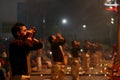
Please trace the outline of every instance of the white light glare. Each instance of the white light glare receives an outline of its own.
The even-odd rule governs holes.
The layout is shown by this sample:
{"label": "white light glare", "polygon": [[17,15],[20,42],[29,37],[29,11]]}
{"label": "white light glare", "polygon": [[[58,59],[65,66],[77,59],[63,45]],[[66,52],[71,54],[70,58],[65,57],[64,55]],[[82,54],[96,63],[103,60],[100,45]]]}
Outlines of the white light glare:
{"label": "white light glare", "polygon": [[83,28],[86,28],[86,25],[83,25]]}
{"label": "white light glare", "polygon": [[45,19],[43,19],[43,23],[45,23]]}
{"label": "white light glare", "polygon": [[111,18],[111,24],[114,24],[114,18]]}
{"label": "white light glare", "polygon": [[63,24],[66,24],[67,22],[66,18],[65,20],[64,18],[62,21]]}
{"label": "white light glare", "polygon": [[6,42],[8,39],[9,38],[5,38]]}
{"label": "white light glare", "polygon": [[116,0],[106,0],[104,4],[106,6],[119,6],[119,3],[118,5]]}
{"label": "white light glare", "polygon": [[49,53],[52,55],[52,52]]}
{"label": "white light glare", "polygon": [[83,49],[80,49],[81,52],[83,52]]}
{"label": "white light glare", "polygon": [[114,18],[111,18],[111,21],[114,21]]}
{"label": "white light glare", "polygon": [[114,24],[113,20],[112,22],[111,20],[111,24]]}

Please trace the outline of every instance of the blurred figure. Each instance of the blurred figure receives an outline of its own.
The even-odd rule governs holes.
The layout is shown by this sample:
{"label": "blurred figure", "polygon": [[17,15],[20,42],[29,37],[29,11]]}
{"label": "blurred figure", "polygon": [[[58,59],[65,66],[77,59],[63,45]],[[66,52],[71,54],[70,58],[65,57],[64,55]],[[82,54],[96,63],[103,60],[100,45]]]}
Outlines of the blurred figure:
{"label": "blurred figure", "polygon": [[85,55],[83,62],[83,64],[82,64],[85,71],[88,71],[89,66],[90,68],[91,58],[91,45],[92,45],[90,41],[88,40],[84,40],[83,49],[84,54],[85,53],[84,57]]}
{"label": "blurred figure", "polygon": [[2,61],[2,67],[4,68],[6,76],[5,74],[5,76],[9,78],[10,76],[10,66],[8,57],[6,51],[4,50],[1,54],[0,58]]}
{"label": "blurred figure", "polygon": [[62,49],[62,47],[65,43],[65,40],[60,33],[55,34],[57,35],[52,35],[48,37],[48,41],[50,42],[51,46],[52,55],[53,63],[51,71],[52,79],[50,80],[65,80],[66,75],[65,77],[66,74],[65,71],[65,67],[66,61],[64,64],[64,55],[65,55]]}
{"label": "blurred figure", "polygon": [[84,43],[83,48],[85,53],[90,53],[91,49],[91,42],[88,40],[84,40]]}
{"label": "blurred figure", "polygon": [[30,75],[29,77],[30,73],[30,59],[29,61],[30,57],[29,54],[31,50],[36,50],[41,49],[43,45],[42,44],[39,40],[34,37],[35,32],[36,32],[33,28],[29,30],[30,29],[27,29],[26,25],[22,23],[17,23],[12,27],[11,32],[12,30],[12,34],[15,39],[11,41],[11,42],[9,46],[9,53],[10,65],[12,74],[12,78],[10,79],[15,80],[30,80]]}
{"label": "blurred figure", "polygon": [[81,50],[80,42],[75,40],[73,41],[72,42],[72,47],[71,51],[72,57],[71,70],[71,74],[73,79],[71,80],[79,80],[79,71],[80,65],[79,58],[80,48]]}
{"label": "blurred figure", "polygon": [[2,63],[3,63],[1,59],[0,61],[0,80],[5,80],[6,76],[6,73]]}
{"label": "blurred figure", "polygon": [[40,48],[37,52],[37,71],[41,71],[42,69],[42,62],[41,58],[42,50]]}

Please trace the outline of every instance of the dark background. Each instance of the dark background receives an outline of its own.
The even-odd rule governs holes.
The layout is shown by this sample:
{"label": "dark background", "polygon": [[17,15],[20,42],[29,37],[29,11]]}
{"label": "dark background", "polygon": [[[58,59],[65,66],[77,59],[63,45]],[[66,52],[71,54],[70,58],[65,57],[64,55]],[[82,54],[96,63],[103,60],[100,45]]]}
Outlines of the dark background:
{"label": "dark background", "polygon": [[[109,11],[105,9],[106,7],[104,4],[105,0],[89,0],[91,1],[85,0],[37,0],[31,1],[33,0],[27,0],[26,3],[22,4],[19,3],[18,8],[18,12],[21,14],[18,14],[18,21],[22,21],[26,23],[29,27],[32,26],[36,26],[37,30],[37,37],[46,38],[50,35],[53,34],[57,33],[55,32],[60,32],[70,41],[74,39],[78,40],[82,40],[89,39],[93,41],[97,41],[102,42],[107,44],[111,44],[116,43],[117,31],[117,17],[116,12],[112,11]],[[67,19],[68,22],[66,24],[62,24],[62,22],[61,22],[63,18]],[[111,18],[114,18],[114,24],[111,24]],[[86,25],[86,28],[83,28],[83,25]],[[45,23],[42,21],[45,20]],[[23,14],[20,13],[22,12]]]}

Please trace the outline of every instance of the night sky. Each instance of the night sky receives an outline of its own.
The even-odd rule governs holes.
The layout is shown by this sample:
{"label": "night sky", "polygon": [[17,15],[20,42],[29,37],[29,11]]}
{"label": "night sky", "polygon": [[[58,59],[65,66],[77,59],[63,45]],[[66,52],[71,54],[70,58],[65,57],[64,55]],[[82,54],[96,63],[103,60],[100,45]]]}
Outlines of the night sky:
{"label": "night sky", "polygon": [[[37,26],[39,31],[40,31],[41,36],[47,36],[54,33],[58,31],[62,33],[67,39],[76,39],[81,40],[85,39],[98,40],[109,40],[115,38],[116,38],[116,31],[117,27],[116,14],[114,11],[109,11],[105,10],[105,6],[104,5],[105,0],[33,0],[28,0],[26,1],[26,5],[27,23],[29,24]],[[64,18],[67,19],[68,22],[66,24],[62,24],[61,20]],[[111,24],[111,20],[112,16],[115,20],[115,24]],[[83,29],[82,25],[86,25],[86,27],[87,28]],[[44,18],[46,22],[44,24],[42,21]],[[33,20],[37,19],[36,22]],[[115,41],[113,40],[112,40],[113,42]]]}

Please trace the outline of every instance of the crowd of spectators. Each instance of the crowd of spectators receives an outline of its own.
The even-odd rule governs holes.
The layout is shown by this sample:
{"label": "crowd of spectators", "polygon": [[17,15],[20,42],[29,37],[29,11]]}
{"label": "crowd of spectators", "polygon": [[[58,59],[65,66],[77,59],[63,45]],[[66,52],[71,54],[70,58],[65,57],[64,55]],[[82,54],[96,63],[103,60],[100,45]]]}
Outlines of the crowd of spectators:
{"label": "crowd of spectators", "polygon": [[[96,42],[92,42],[88,40],[83,40],[85,41],[80,41],[80,45],[81,47],[79,55],[79,61],[82,65],[82,62],[84,62],[84,58],[86,55],[84,54],[89,53],[89,55],[90,55],[92,59],[90,60],[92,60],[90,64],[90,66],[95,66],[93,65],[98,63],[97,62],[93,62],[93,58],[97,57],[96,56],[100,58],[98,59],[111,59],[112,57],[112,46],[110,47],[107,46],[106,48],[106,45]],[[52,56],[51,58],[52,52],[50,50],[50,45],[48,41],[47,40],[43,40],[43,45],[44,45],[43,49],[41,53],[41,63],[42,61],[44,67],[44,64],[47,64],[48,69],[51,65],[50,63],[52,62]],[[64,50],[68,57],[68,65],[70,65],[71,59],[72,58],[71,51],[71,45],[70,44],[72,43],[67,43],[63,46],[64,48]],[[32,53],[35,55],[31,57],[35,59],[31,60],[33,61],[33,65],[36,61],[37,55],[37,53]],[[89,48],[86,47],[86,45],[89,45]],[[38,64],[36,63],[37,64],[33,66],[35,66]],[[97,61],[96,59],[95,61]]]}
{"label": "crowd of spectators", "polygon": [[[112,46],[111,47],[107,47],[107,50],[106,47],[104,47],[104,44],[102,44],[97,42],[92,42],[88,40],[80,41],[81,49],[80,48],[79,61],[82,67],[83,66],[84,67],[83,65],[83,63],[86,62],[84,61],[86,56],[86,53],[89,53],[89,55],[91,59],[91,61],[89,62],[89,66],[93,66],[94,67],[97,64],[97,60],[100,61],[100,60],[98,60],[99,59],[101,58],[101,59],[111,59],[112,58]],[[43,48],[42,51],[39,56],[40,56],[41,59],[41,64],[39,64],[39,65],[42,65],[40,66],[42,70],[42,68],[51,68],[52,65],[52,57],[51,56],[52,55],[52,52],[50,51],[50,45],[49,42],[46,39],[42,40],[42,43],[43,43]],[[5,77],[9,77],[10,76],[10,64],[9,64],[9,58],[8,58],[8,54],[6,50],[1,50],[1,53],[0,53],[0,80],[4,80]],[[37,62],[38,59],[37,58],[38,57],[37,51],[33,51],[33,52],[31,52],[31,68],[34,68],[38,66],[38,62]],[[70,45],[71,43],[67,43],[63,46],[64,48],[65,53],[67,54],[68,57],[68,64],[67,65],[71,65],[71,58],[72,58],[72,56],[70,50],[71,50],[71,45]],[[89,45],[89,48],[86,47],[86,45]],[[35,69],[36,72],[38,68]],[[99,57],[98,59],[96,59],[96,58]],[[95,56],[98,56],[95,58]],[[85,69],[88,69],[85,67]],[[94,59],[96,59],[95,61]],[[1,79],[1,78],[3,78],[3,79]],[[107,55],[104,55],[107,54]],[[95,63],[93,64],[93,63]],[[34,71],[34,70],[33,71]],[[2,76],[2,77],[1,76]]]}

